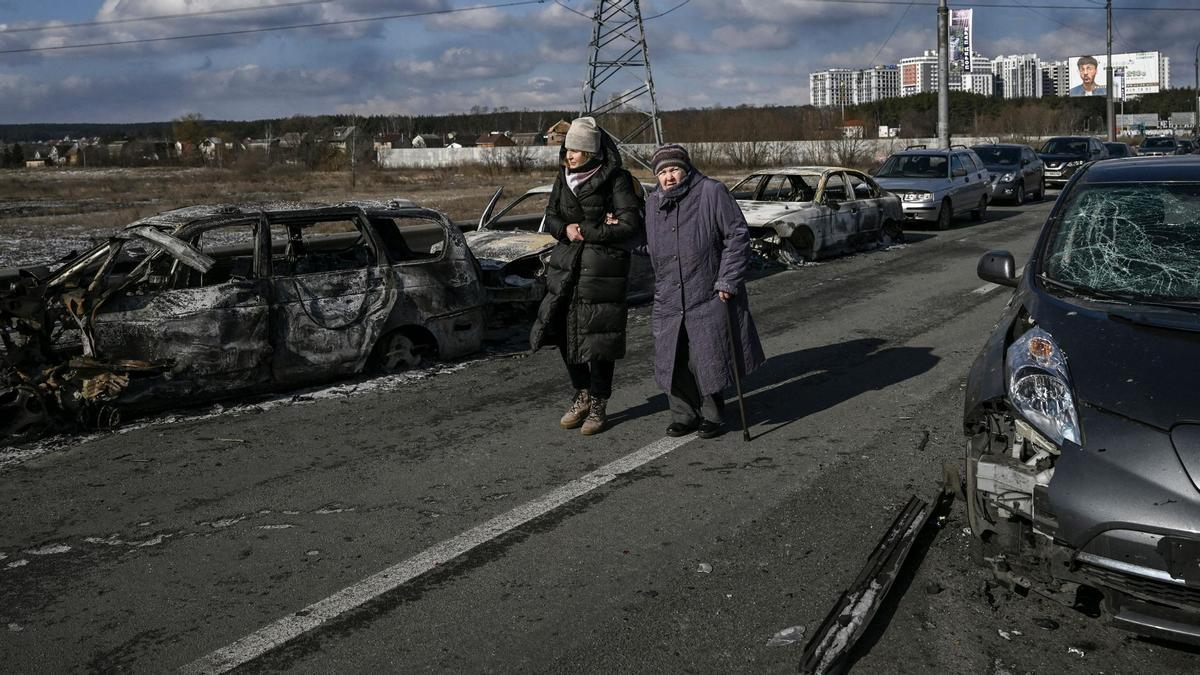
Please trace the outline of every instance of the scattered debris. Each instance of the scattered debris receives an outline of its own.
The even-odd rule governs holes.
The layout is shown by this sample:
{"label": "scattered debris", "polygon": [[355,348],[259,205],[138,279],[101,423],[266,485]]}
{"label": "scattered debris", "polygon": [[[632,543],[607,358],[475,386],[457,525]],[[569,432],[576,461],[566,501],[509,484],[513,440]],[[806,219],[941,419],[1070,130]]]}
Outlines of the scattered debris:
{"label": "scattered debris", "polygon": [[818,675],[840,671],[848,654],[865,631],[897,577],[918,536],[934,513],[941,513],[950,507],[954,493],[946,490],[941,493],[934,509],[914,495],[899,513],[869,556],[866,564],[850,587],[843,593],[805,648],[799,669],[801,673]]}
{"label": "scattered debris", "polygon": [[21,567],[26,565],[29,563],[28,559],[19,559],[14,561],[7,564],[6,567],[10,569]]}
{"label": "scattered debris", "polygon": [[320,554],[320,551],[316,549],[314,549],[306,551],[305,555],[308,556],[316,556]]}
{"label": "scattered debris", "polygon": [[255,529],[266,530],[276,530],[287,529],[295,527],[293,524],[268,524],[259,526]]}
{"label": "scattered debris", "polygon": [[69,545],[61,544],[52,544],[36,548],[23,551],[28,554],[38,556],[62,554],[71,551],[72,549]]}
{"label": "scattered debris", "polygon": [[1081,658],[1085,657],[1084,651],[1078,648],[1074,647],[1069,647],[1067,651],[1070,654],[1076,655]]}
{"label": "scattered debris", "polygon": [[806,630],[806,626],[798,625],[786,628],[776,633],[767,641],[766,646],[771,647],[786,646],[797,643],[802,640]]}
{"label": "scattered debris", "polygon": [[1058,622],[1048,618],[1037,618],[1032,622],[1040,628],[1047,631],[1053,631],[1059,628]]}
{"label": "scattered debris", "polygon": [[24,630],[22,626],[16,623],[8,623],[7,626],[8,630],[12,632],[20,632]]}
{"label": "scattered debris", "polygon": [[712,572],[713,568],[711,564],[702,562],[698,564],[697,572],[699,573],[708,574]]}

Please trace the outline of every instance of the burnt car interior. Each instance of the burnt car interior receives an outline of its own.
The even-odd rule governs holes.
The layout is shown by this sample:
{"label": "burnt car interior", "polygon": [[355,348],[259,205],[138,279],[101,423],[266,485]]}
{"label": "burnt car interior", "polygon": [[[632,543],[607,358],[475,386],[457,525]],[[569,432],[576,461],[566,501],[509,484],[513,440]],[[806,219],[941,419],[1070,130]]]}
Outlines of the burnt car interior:
{"label": "burnt car interior", "polygon": [[754,201],[783,202],[808,202],[813,201],[820,176],[816,174],[793,175],[789,174],[757,174],[749,177],[734,187],[730,192],[735,199]]}

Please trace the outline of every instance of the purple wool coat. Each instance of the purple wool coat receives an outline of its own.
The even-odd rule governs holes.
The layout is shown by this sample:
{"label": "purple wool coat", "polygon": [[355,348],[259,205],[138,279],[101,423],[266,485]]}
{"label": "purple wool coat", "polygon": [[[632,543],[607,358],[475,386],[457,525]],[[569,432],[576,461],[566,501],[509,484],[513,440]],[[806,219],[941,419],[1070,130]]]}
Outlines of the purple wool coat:
{"label": "purple wool coat", "polygon": [[[745,217],[723,184],[692,170],[682,183],[668,191],[657,190],[647,197],[645,220],[646,238],[645,252],[650,256],[656,280],[651,323],[655,344],[655,380],[662,390],[670,392],[680,328],[685,327],[701,393],[705,395],[715,394],[733,384],[731,352],[725,315],[727,303],[730,308],[743,376],[764,363],[763,350],[749,310],[744,278],[750,253],[749,236]],[[735,296],[726,303],[721,302],[717,291],[727,291]]]}

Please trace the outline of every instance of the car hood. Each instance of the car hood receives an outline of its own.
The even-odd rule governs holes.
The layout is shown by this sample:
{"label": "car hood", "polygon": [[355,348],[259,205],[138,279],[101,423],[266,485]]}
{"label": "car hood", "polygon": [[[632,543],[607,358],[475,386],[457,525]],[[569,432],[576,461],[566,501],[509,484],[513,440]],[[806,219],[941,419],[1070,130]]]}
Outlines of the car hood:
{"label": "car hood", "polygon": [[935,191],[943,186],[950,179],[944,178],[876,178],[876,182],[886,190],[894,192],[911,190],[914,191]]}
{"label": "car hood", "polygon": [[749,226],[762,226],[788,215],[796,213],[812,206],[812,202],[769,202],[742,200],[737,201]]}
{"label": "car hood", "polygon": [[1087,155],[1055,153],[1048,153],[1044,154],[1039,152],[1038,157],[1045,162],[1050,162],[1059,163],[1073,161],[1087,161]]}
{"label": "car hood", "polygon": [[464,233],[464,237],[471,252],[479,260],[494,261],[505,264],[529,256],[535,256],[553,247],[558,242],[552,235],[544,233],[492,230],[480,230]]}
{"label": "car hood", "polygon": [[[1043,296],[1045,301],[1032,312],[1039,325],[1050,333],[1065,355],[1077,400],[1167,431],[1181,421],[1200,421],[1200,390],[1194,385],[1200,378],[1200,360],[1194,357],[1200,349],[1200,317],[1174,312],[1163,313],[1131,309],[1124,305],[1114,305],[1111,310],[1097,311],[1090,302],[1086,308],[1071,301]],[[1112,313],[1151,319],[1152,323],[1164,324],[1177,323],[1176,329],[1138,324],[1122,318],[1113,318]]]}

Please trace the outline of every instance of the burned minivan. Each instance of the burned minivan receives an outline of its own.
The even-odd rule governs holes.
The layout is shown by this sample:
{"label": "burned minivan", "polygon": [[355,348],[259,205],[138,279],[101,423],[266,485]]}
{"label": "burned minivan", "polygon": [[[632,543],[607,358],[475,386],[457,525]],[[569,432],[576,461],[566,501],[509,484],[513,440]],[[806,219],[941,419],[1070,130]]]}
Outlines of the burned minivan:
{"label": "burned minivan", "polygon": [[112,427],[126,414],[326,381],[372,369],[385,371],[417,365],[423,357],[451,359],[479,350],[484,331],[485,297],[475,262],[457,228],[441,213],[401,200],[337,204],[287,203],[191,207],[166,212],[134,222],[103,243],[49,271],[46,267],[11,270],[0,277],[0,441],[18,442],[71,426]]}
{"label": "burned minivan", "polygon": [[1200,645],[1200,374],[1200,158],[1128,159],[1097,162],[1079,169],[1051,212],[1020,280],[1015,277],[1013,256],[1004,250],[987,253],[979,263],[980,278],[1017,289],[971,369],[967,385],[964,416],[967,512],[982,559],[1004,583],[1071,603],[1096,606],[1121,628]]}

